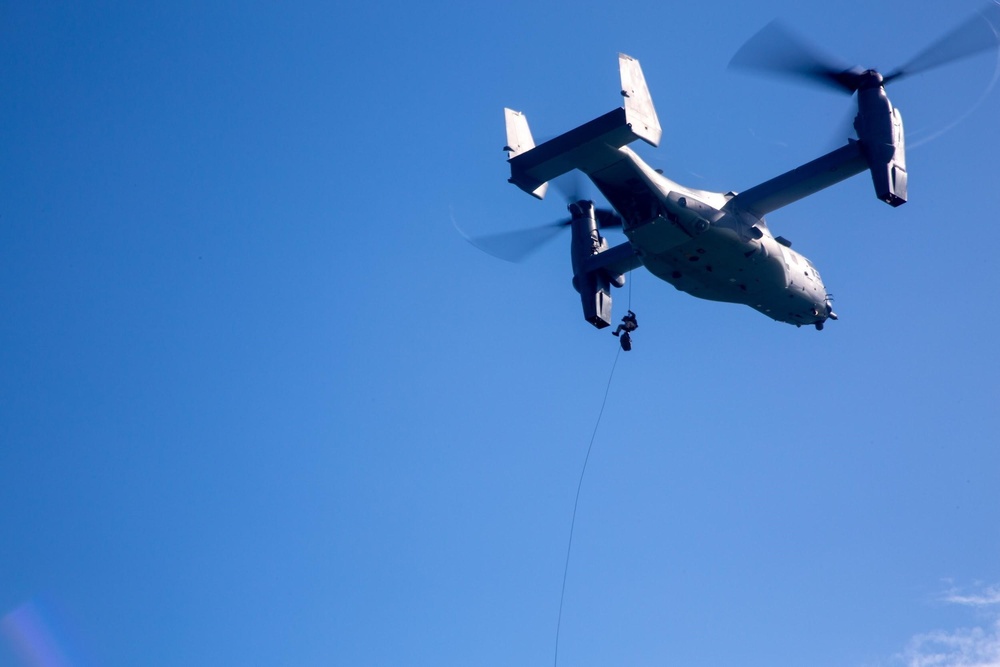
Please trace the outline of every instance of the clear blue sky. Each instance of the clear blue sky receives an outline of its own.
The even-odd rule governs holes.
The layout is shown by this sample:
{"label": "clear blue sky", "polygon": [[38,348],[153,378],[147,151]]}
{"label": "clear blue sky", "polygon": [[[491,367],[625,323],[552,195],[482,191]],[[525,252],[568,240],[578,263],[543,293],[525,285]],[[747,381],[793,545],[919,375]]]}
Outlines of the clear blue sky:
{"label": "clear blue sky", "polygon": [[[851,102],[835,94],[727,71],[726,64],[743,41],[776,16],[849,62],[890,70],[982,5],[977,1],[617,3],[494,3],[490,6],[427,3],[3,3],[0,26],[0,666],[351,665],[550,666],[575,486],[616,354],[615,339],[582,321],[564,237],[519,266],[500,262],[467,245],[451,223],[481,235],[549,222],[565,212],[557,195],[539,203],[507,183],[502,107],[526,112],[538,137],[553,136],[618,106],[617,52],[640,58],[665,131],[660,149],[636,149],[673,179],[704,190],[743,190],[834,148]],[[776,323],[745,307],[698,301],[638,270],[632,275],[631,304],[640,320],[633,351],[619,359],[581,493],[562,624],[559,665],[1000,666],[1000,273],[997,260],[999,89],[951,132],[908,153],[910,202],[895,211],[876,200],[864,175],[770,215],[768,223],[819,266],[841,317],[822,332]],[[997,58],[984,55],[891,87],[912,145],[958,118],[977,101],[996,70]]]}

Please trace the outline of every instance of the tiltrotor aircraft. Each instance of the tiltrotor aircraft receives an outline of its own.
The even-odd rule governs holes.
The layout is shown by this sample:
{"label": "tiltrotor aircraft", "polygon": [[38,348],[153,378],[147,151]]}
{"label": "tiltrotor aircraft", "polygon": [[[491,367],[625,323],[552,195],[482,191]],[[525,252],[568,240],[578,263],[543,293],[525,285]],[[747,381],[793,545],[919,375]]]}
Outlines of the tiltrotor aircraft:
{"label": "tiltrotor aircraft", "polygon": [[[510,182],[541,200],[550,181],[575,169],[586,175],[615,210],[597,209],[592,201],[582,199],[569,203],[571,232],[573,284],[581,296],[585,319],[599,329],[611,325],[611,286],[623,287],[626,273],[640,265],[679,290],[703,299],[744,304],[778,321],[822,329],[827,319],[836,319],[829,294],[816,267],[781,236],[773,236],[764,219],[767,214],[864,171],[869,171],[877,198],[895,208],[907,201],[907,176],[902,116],[886,96],[886,83],[997,46],[1000,4],[993,4],[896,71],[884,75],[872,69],[838,67],[812,51],[773,22],[743,46],[733,59],[731,66],[772,70],[807,78],[857,96],[856,139],[849,139],[843,147],[742,192],[709,192],[679,185],[645,163],[627,145],[639,138],[656,147],[663,134],[638,60],[623,54],[618,57],[624,106],[541,144],[534,143],[525,115],[508,108],[505,112]],[[600,229],[621,226],[628,241],[610,248]]]}

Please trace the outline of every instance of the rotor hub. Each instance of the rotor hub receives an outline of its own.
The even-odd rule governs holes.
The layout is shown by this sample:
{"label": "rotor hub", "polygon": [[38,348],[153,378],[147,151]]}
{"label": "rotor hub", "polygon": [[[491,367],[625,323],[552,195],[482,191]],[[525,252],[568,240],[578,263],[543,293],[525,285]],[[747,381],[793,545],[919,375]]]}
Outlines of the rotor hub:
{"label": "rotor hub", "polygon": [[575,219],[583,217],[590,217],[590,212],[594,207],[593,201],[587,200],[578,200],[570,203],[567,208],[570,213],[572,218]]}
{"label": "rotor hub", "polygon": [[861,90],[876,88],[881,87],[884,82],[884,78],[881,73],[873,69],[869,69],[859,76],[857,88]]}

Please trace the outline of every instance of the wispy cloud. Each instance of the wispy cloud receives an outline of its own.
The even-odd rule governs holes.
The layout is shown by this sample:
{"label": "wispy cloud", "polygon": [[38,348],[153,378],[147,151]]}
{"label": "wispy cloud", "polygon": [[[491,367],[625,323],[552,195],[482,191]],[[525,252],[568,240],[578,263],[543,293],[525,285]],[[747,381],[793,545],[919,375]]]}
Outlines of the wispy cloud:
{"label": "wispy cloud", "polygon": [[968,593],[953,589],[946,594],[942,599],[948,603],[976,607],[984,607],[994,605],[1000,605],[1000,586],[996,585],[984,588],[978,592]]}
{"label": "wispy cloud", "polygon": [[949,632],[939,631],[918,635],[912,639],[901,657],[908,667],[1000,667],[1000,621],[996,621],[992,626],[961,629]]}
{"label": "wispy cloud", "polygon": [[897,656],[907,667],[1000,667],[1000,585],[980,586],[976,590],[951,589],[941,597],[944,602],[988,611],[991,621],[986,625],[949,631],[939,630],[918,635],[912,638],[903,653]]}

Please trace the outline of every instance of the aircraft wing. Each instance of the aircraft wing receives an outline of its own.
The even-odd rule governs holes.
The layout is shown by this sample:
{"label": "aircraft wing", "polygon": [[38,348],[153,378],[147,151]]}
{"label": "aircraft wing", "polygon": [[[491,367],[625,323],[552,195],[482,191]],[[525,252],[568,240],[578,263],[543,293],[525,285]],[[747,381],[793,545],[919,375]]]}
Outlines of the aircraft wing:
{"label": "aircraft wing", "polygon": [[740,193],[730,202],[730,206],[741,209],[759,217],[810,195],[860,173],[869,167],[859,142],[851,140],[847,145],[810,162]]}
{"label": "aircraft wing", "polygon": [[630,242],[626,242],[594,255],[588,259],[585,271],[590,272],[600,269],[604,270],[611,275],[618,275],[625,274],[638,267],[642,266],[642,260],[636,253],[635,249]]}

